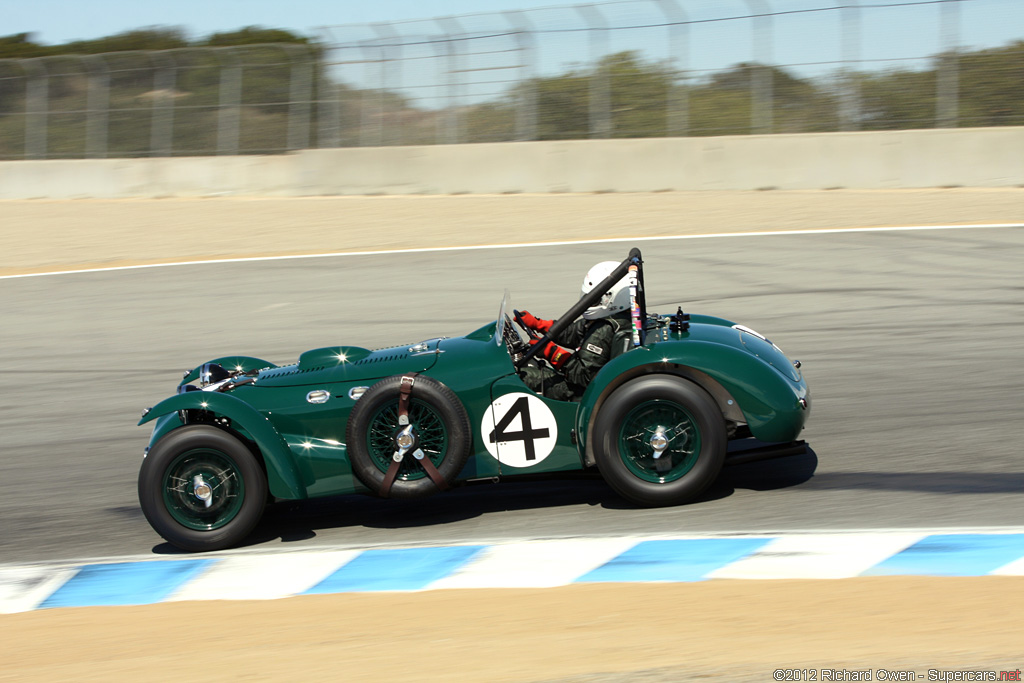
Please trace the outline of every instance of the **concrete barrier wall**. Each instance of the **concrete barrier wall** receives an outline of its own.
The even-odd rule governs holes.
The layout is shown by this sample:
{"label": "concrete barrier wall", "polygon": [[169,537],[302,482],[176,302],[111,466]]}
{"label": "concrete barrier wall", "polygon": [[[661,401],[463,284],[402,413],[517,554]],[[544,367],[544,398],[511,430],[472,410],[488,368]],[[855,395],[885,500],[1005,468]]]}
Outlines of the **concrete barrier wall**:
{"label": "concrete barrier wall", "polygon": [[222,196],[315,196],[319,195],[596,192],[783,189],[974,187],[1024,186],[1024,127],[688,138],[564,141],[309,150],[286,155],[266,156],[23,161],[0,162],[0,199]]}

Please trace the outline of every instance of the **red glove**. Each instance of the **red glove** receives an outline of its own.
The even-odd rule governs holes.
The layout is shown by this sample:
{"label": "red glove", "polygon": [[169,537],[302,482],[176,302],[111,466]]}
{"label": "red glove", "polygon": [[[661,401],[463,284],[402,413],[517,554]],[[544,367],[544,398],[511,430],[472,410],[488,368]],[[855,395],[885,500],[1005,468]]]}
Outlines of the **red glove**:
{"label": "red glove", "polygon": [[529,328],[546,334],[551,328],[554,321],[538,319],[527,311],[523,311],[519,312],[520,319],[525,326]]}
{"label": "red glove", "polygon": [[[542,350],[539,355],[543,356],[554,368],[559,369],[574,353],[572,350],[562,347],[555,343],[549,341]],[[531,346],[537,343],[538,340],[530,339]]]}

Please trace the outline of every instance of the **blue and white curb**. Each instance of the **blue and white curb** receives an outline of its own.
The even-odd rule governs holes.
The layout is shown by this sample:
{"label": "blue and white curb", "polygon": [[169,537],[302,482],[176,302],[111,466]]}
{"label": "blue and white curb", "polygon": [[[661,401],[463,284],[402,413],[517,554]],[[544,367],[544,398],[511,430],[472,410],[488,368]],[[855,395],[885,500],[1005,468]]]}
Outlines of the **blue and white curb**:
{"label": "blue and white curb", "polygon": [[688,582],[715,579],[830,579],[892,575],[945,576],[1024,575],[1024,531],[987,530],[966,532],[892,531],[609,538],[530,541],[475,545],[299,551],[268,554],[242,551],[175,559],[0,566],[0,614],[59,607],[138,605],[191,600],[239,600],[272,599],[298,595],[384,591],[417,591],[460,588],[532,588],[607,582]]}

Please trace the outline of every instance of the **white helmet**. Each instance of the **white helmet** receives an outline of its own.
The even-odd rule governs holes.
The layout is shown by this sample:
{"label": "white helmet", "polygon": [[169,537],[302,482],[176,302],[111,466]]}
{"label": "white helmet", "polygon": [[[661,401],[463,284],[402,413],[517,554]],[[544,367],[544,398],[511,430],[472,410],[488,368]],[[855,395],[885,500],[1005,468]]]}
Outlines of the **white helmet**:
{"label": "white helmet", "polygon": [[[630,306],[629,277],[625,276],[610,288],[598,302],[583,313],[583,319],[594,320],[614,315],[620,312],[629,310]],[[581,289],[581,299],[589,293],[604,280],[619,266],[619,262],[611,261],[606,261],[594,265],[588,272],[583,281]]]}

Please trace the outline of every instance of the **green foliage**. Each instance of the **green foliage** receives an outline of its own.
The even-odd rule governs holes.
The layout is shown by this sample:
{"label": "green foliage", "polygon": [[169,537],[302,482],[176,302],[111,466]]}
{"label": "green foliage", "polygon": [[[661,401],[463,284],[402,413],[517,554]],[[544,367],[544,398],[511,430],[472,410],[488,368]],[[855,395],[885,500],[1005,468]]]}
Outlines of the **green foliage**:
{"label": "green foliage", "polygon": [[591,79],[587,74],[574,71],[561,76],[537,79],[534,84],[537,107],[537,140],[584,138],[588,137],[590,128],[589,115],[589,96]]}
{"label": "green foliage", "polygon": [[860,74],[859,79],[861,118],[860,127],[865,130],[905,129],[933,127],[936,119],[936,71],[929,70],[924,72],[892,71],[875,74]]}
{"label": "green foliage", "polygon": [[772,130],[779,133],[815,132],[837,129],[836,98],[809,80],[801,79],[780,68],[748,63],[742,63],[730,69],[717,73],[707,83],[691,87],[688,92],[690,101],[690,134],[695,135],[739,135],[751,132],[752,98],[755,76],[759,71],[770,83],[772,95]]}
{"label": "green foliage", "polygon": [[673,80],[673,75],[667,67],[656,63],[646,62],[635,52],[627,51],[606,56],[600,60],[594,69],[587,71],[577,69],[559,76],[538,79],[520,86],[517,96],[522,96],[522,88],[531,88],[535,92],[538,110],[538,139],[560,139],[585,138],[590,136],[591,90],[605,85],[610,100],[611,132],[612,137],[645,137],[666,135],[667,99]]}
{"label": "green foliage", "polygon": [[8,36],[0,36],[0,59],[24,59],[45,56],[50,53],[47,48],[30,40],[30,34],[26,33],[21,33]]}
{"label": "green foliage", "polygon": [[665,64],[645,61],[635,52],[623,52],[604,57],[593,71],[573,70],[558,76],[543,78],[518,86],[502,108],[506,119],[515,118],[511,103],[533,88],[538,104],[538,139],[589,138],[592,89],[606,82],[610,99],[611,137],[646,137],[663,136],[669,133],[669,110],[685,101],[689,106],[689,135],[748,134],[751,128],[751,96],[753,75],[756,70],[767,68],[772,85],[774,131],[779,132],[800,132],[836,129],[835,99],[810,81],[797,78],[782,69],[744,63],[717,74],[706,83],[685,86],[677,84],[674,72]]}
{"label": "green foliage", "polygon": [[54,48],[53,54],[97,54],[130,51],[138,51],[165,50],[185,47],[189,45],[183,30],[179,28],[151,28],[134,30],[99,39],[71,42]]}
{"label": "green foliage", "polygon": [[309,38],[297,35],[286,30],[278,29],[268,29],[257,26],[250,26],[236,31],[213,34],[199,44],[218,47],[263,44],[286,44],[290,43],[309,44]]}
{"label": "green foliage", "polygon": [[1024,40],[1019,40],[1004,47],[961,54],[958,65],[959,74],[960,126],[1024,125]]}
{"label": "green foliage", "polygon": [[516,111],[508,102],[498,102],[496,103],[487,103],[471,108],[466,115],[467,142],[493,142],[514,140],[516,136]]}

